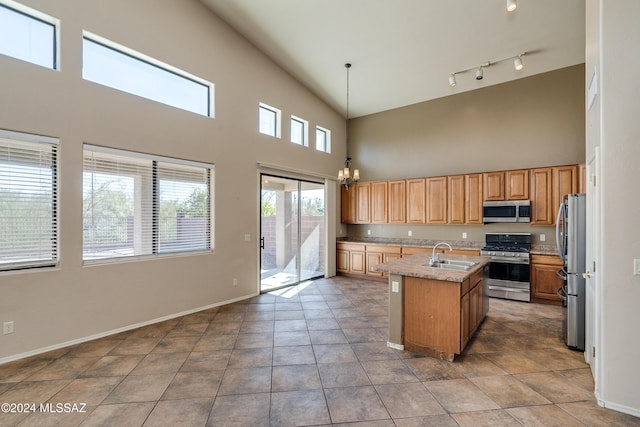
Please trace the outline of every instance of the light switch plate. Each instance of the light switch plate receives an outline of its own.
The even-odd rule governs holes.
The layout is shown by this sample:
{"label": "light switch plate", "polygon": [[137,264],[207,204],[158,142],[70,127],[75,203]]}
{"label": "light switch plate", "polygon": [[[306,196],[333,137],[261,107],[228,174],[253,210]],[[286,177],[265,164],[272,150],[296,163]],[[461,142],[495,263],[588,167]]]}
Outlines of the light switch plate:
{"label": "light switch plate", "polygon": [[408,230],[408,236],[411,237],[412,235],[412,230]]}
{"label": "light switch plate", "polygon": [[541,242],[545,242],[546,240],[546,235],[542,233],[541,235],[540,233],[540,240]]}
{"label": "light switch plate", "polygon": [[637,276],[639,276],[640,274],[640,259],[634,259],[633,262],[633,274]]}
{"label": "light switch plate", "polygon": [[392,292],[394,293],[398,293],[399,291],[399,282],[395,281],[392,281]]}

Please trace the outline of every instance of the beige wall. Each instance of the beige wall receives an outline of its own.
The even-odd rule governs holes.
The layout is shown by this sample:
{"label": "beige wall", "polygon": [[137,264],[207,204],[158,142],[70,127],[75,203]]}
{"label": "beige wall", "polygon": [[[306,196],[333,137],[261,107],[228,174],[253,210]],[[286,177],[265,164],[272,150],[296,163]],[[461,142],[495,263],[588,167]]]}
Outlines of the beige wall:
{"label": "beige wall", "polygon": [[[582,163],[585,159],[584,65],[579,65],[502,84],[355,119],[350,122],[350,152],[363,180],[407,178]],[[493,224],[482,226],[348,226],[342,226],[343,234],[364,236],[371,229],[371,236],[388,237],[406,237],[410,228],[414,238],[425,238],[442,240],[460,240],[463,231],[468,233],[468,240],[483,241],[485,232],[505,231],[505,225]],[[532,232],[537,244],[540,234],[546,234],[548,244],[553,239],[552,228],[510,224],[507,231]]]}
{"label": "beige wall", "polygon": [[589,81],[597,68],[598,74],[598,96],[587,116],[588,156],[599,146],[600,152],[600,174],[598,181],[601,197],[599,229],[600,249],[598,258],[597,323],[600,335],[596,341],[598,369],[597,384],[598,398],[605,406],[640,416],[640,369],[637,364],[640,359],[640,340],[637,333],[640,317],[638,306],[640,299],[640,277],[633,275],[633,259],[640,259],[640,230],[637,225],[640,214],[640,198],[636,196],[640,175],[637,160],[640,156],[640,128],[637,123],[640,116],[640,93],[638,81],[640,70],[640,57],[636,54],[640,39],[638,20],[640,16],[640,2],[629,0],[610,2],[603,0],[589,0],[587,4],[587,60],[586,73]]}
{"label": "beige wall", "polygon": [[[196,0],[116,0],[99,2],[78,0],[27,1],[23,3],[61,20],[61,70],[54,71],[0,55],[0,128],[60,138],[60,268],[0,274],[0,321],[15,321],[15,334],[0,336],[0,362],[25,353],[209,305],[253,294],[258,290],[258,253],[256,239],[258,231],[258,160],[317,175],[333,176],[344,159],[344,118],[322,102],[254,48]],[[83,267],[82,262],[82,142],[198,161],[215,163],[215,253]],[[81,80],[82,30],[89,31],[215,83],[215,120]],[[288,119],[292,113],[309,121],[311,130],[317,124],[332,130],[333,154],[289,144]],[[257,108],[260,101],[283,110],[282,140],[257,133]],[[232,287],[233,278],[238,278],[239,286]],[[251,236],[251,242],[244,242],[245,233]]]}

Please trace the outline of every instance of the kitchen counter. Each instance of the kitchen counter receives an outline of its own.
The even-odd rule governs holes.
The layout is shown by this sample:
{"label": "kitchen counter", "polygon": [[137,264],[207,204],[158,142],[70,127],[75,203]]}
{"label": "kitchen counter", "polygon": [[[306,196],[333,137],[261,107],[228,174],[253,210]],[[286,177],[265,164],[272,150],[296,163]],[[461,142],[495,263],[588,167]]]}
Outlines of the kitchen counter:
{"label": "kitchen counter", "polygon": [[425,355],[453,361],[456,355],[461,353],[486,316],[489,308],[487,285],[484,279],[486,265],[491,259],[487,257],[447,254],[440,254],[440,260],[449,260],[470,261],[476,263],[467,270],[431,267],[429,263],[431,252],[417,254],[374,266],[371,268],[389,273],[389,337],[388,346],[395,349],[406,350]]}
{"label": "kitchen counter", "polygon": [[426,252],[385,263],[376,265],[371,268],[375,271],[385,272],[391,275],[398,275],[408,277],[413,277],[460,283],[467,279],[475,273],[480,270],[490,261],[489,257],[448,254],[440,254],[440,260],[451,260],[470,261],[476,263],[468,270],[458,270],[443,268],[436,268],[428,265],[432,253]]}

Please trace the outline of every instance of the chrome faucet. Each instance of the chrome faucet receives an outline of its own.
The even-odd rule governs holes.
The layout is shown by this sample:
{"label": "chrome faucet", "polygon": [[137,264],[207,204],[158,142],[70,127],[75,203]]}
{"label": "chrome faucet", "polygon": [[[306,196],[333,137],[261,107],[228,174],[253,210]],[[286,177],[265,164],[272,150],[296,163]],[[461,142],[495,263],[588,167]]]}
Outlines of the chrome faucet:
{"label": "chrome faucet", "polygon": [[449,250],[451,251],[453,250],[450,244],[449,244],[445,242],[440,242],[435,245],[433,249],[432,256],[429,261],[429,265],[432,266],[437,265],[435,264],[439,262],[439,254],[436,253],[436,249],[441,245],[445,245],[448,246]]}

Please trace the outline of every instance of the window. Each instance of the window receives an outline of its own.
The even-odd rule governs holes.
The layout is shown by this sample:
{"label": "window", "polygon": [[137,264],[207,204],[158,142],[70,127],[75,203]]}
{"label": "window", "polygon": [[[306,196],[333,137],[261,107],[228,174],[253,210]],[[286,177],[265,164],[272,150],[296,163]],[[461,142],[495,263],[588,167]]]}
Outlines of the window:
{"label": "window", "polygon": [[59,21],[53,18],[19,4],[12,1],[4,1],[0,6],[0,53],[41,66],[53,69],[57,69],[57,25]]}
{"label": "window", "polygon": [[290,132],[291,138],[291,142],[297,144],[304,146],[308,146],[308,122],[295,116],[291,116],[291,127]]}
{"label": "window", "polygon": [[212,105],[213,84],[149,57],[94,35],[85,34],[83,40],[83,78],[90,81],[195,113],[213,117]]}
{"label": "window", "polygon": [[330,131],[319,126],[316,126],[316,149],[327,153],[331,153],[330,135]]}
{"label": "window", "polygon": [[85,145],[84,152],[83,185],[83,259],[87,261],[182,252],[206,251],[211,249],[212,204],[211,200],[213,169],[210,165],[99,147]]}
{"label": "window", "polygon": [[274,108],[260,102],[259,109],[259,132],[268,135],[279,138],[280,136],[280,110]]}
{"label": "window", "polygon": [[57,139],[0,130],[0,270],[8,270],[41,266],[56,266],[57,260]]}

